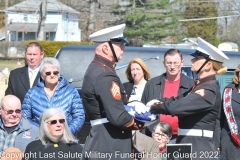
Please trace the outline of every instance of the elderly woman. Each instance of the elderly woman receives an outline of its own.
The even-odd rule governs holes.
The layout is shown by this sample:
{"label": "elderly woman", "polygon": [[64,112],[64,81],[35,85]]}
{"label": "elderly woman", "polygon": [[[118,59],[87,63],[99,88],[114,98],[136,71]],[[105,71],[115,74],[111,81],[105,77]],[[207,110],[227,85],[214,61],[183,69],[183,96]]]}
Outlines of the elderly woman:
{"label": "elderly woman", "polygon": [[123,84],[127,94],[129,98],[128,101],[130,102],[134,100],[142,101],[141,100],[142,94],[146,83],[149,78],[150,78],[150,74],[149,70],[147,66],[142,59],[138,58],[134,58],[134,59],[130,61],[127,68],[125,74],[126,72],[127,79],[130,81]]}
{"label": "elderly woman", "polygon": [[[227,69],[223,67],[223,61],[229,58],[220,50],[204,40],[198,37],[198,47],[196,51],[190,55],[193,56],[191,68],[192,71],[197,73],[199,78],[195,81],[195,85],[191,90],[183,95],[175,98],[174,97],[157,100],[153,100],[148,102],[147,106],[151,106],[150,111],[155,114],[160,113],[170,115],[174,115],[178,116],[179,120],[179,128],[176,143],[192,143],[192,153],[196,153],[194,154],[197,155],[196,159],[218,159],[218,153],[214,145],[213,138],[213,132],[215,128],[215,125],[219,110],[220,110],[221,100],[220,87],[218,82],[215,77],[216,74],[221,74],[226,73]],[[214,154],[210,157],[209,153]]]}
{"label": "elderly woman", "polygon": [[214,135],[216,147],[220,148],[220,150],[221,156],[220,154],[221,159],[225,160],[232,159],[239,159],[240,155],[240,140],[239,136],[240,130],[239,128],[240,124],[240,83],[240,65],[238,65],[237,68],[234,73],[234,78],[233,76],[232,82],[227,85],[224,90],[223,95],[222,105],[220,113],[216,123],[215,135]]}
{"label": "elderly woman", "polygon": [[172,135],[172,131],[171,127],[168,123],[164,122],[159,122],[158,124],[153,127],[152,137],[157,141],[159,148],[159,152],[161,153],[165,153],[166,151],[166,145],[171,139]]}
{"label": "elderly woman", "polygon": [[33,125],[39,126],[39,119],[42,112],[49,108],[62,108],[67,118],[67,122],[69,126],[70,130],[73,134],[76,134],[83,124],[85,119],[85,115],[81,100],[77,90],[73,87],[69,85],[67,81],[60,73],[60,65],[57,59],[48,57],[46,57],[41,62],[39,70],[42,78],[38,79],[37,85],[30,89],[28,91],[24,99],[22,106],[22,112],[23,116],[27,118]]}
{"label": "elderly woman", "polygon": [[39,139],[28,144],[25,151],[23,160],[32,160],[51,159],[81,160],[82,147],[80,144],[76,143],[76,141],[73,135],[70,131],[68,126],[66,117],[63,111],[59,108],[50,108],[46,110],[45,110],[41,116],[40,120]]}

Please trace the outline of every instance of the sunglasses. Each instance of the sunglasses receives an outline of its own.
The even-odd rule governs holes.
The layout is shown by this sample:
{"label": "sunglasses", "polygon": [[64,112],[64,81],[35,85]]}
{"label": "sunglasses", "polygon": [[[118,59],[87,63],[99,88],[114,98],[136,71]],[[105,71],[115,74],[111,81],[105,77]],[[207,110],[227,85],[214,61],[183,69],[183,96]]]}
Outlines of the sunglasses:
{"label": "sunglasses", "polygon": [[65,123],[65,119],[61,119],[57,120],[52,120],[45,123],[48,123],[52,125],[57,124],[58,121],[61,125],[62,124]]}
{"label": "sunglasses", "polygon": [[20,114],[21,112],[21,110],[20,109],[12,110],[6,110],[2,107],[3,110],[9,115],[9,114],[13,114],[15,111],[16,114]]}
{"label": "sunglasses", "polygon": [[45,75],[49,76],[50,75],[53,73],[53,75],[58,75],[59,73],[59,71],[55,71],[51,72],[45,72]]}

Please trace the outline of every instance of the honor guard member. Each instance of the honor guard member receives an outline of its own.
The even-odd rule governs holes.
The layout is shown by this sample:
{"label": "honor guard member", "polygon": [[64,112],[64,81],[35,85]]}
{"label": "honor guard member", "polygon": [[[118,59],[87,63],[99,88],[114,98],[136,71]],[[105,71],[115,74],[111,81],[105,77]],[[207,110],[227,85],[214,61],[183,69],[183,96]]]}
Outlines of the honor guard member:
{"label": "honor guard member", "polygon": [[199,79],[195,80],[195,85],[190,92],[184,95],[175,98],[155,100],[150,101],[146,106],[151,106],[150,112],[154,113],[158,113],[171,115],[178,116],[179,120],[179,126],[178,135],[176,143],[192,143],[192,159],[218,159],[218,152],[217,152],[213,142],[213,133],[217,117],[221,104],[221,100],[220,87],[218,82],[215,77],[216,74],[220,75],[226,72],[227,68],[222,65],[224,61],[229,59],[224,53],[215,47],[204,40],[198,37],[198,47],[195,52],[190,54],[194,57],[191,61],[192,62],[191,69],[192,71],[197,73]]}
{"label": "honor guard member", "polygon": [[85,143],[83,154],[83,159],[126,159],[132,159],[130,155],[132,151],[132,130],[138,130],[141,125],[137,123],[135,119],[125,110],[124,105],[126,101],[126,94],[123,86],[115,71],[116,62],[121,60],[125,46],[125,44],[129,42],[123,37],[123,33],[125,26],[125,24],[115,26],[100,30],[90,35],[90,39],[94,42],[95,50],[95,56],[93,60],[90,64],[85,74],[82,89],[82,99],[86,114],[90,121],[92,127]]}

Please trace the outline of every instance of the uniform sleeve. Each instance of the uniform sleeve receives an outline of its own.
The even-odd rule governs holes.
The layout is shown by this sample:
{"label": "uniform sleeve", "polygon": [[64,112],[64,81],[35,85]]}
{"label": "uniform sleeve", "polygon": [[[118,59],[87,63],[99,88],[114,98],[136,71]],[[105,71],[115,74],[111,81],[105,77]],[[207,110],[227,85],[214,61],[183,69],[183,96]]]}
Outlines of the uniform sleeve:
{"label": "uniform sleeve", "polygon": [[31,89],[29,90],[27,91],[29,92],[27,92],[23,101],[22,108],[22,114],[25,118],[29,120],[30,123],[36,126],[38,126],[32,119],[33,115],[32,114],[32,107],[31,98],[32,92],[33,90]]}
{"label": "uniform sleeve", "polygon": [[5,95],[14,95],[12,87],[12,81],[13,77],[12,76],[12,72],[10,72],[9,81],[8,82],[8,86],[6,90],[5,91]]}
{"label": "uniform sleeve", "polygon": [[98,98],[99,98],[102,103],[103,108],[107,118],[111,124],[120,128],[124,129],[129,128],[129,127],[134,125],[134,120],[132,116],[125,110],[121,95],[121,92],[123,92],[120,88],[120,80],[116,75],[109,73],[104,73],[99,76],[97,81],[96,82],[95,89],[97,97]]}
{"label": "uniform sleeve", "polygon": [[176,116],[181,117],[187,116],[195,113],[207,111],[212,109],[214,106],[216,99],[217,96],[215,92],[211,90],[205,89],[204,90],[204,96],[201,96],[201,95],[194,92],[193,92],[189,94],[185,97],[181,98],[177,97],[177,98],[172,97],[169,99],[165,99],[165,102],[162,104],[157,104],[152,107],[151,108],[151,112],[155,114],[157,113],[160,114],[165,114],[172,115]]}
{"label": "uniform sleeve", "polygon": [[221,133],[223,126],[223,124],[226,118],[224,113],[223,106],[223,98],[222,101],[220,109],[218,116],[216,120],[216,124],[213,138],[216,148],[220,148],[220,143],[221,139],[220,136],[221,138]]}
{"label": "uniform sleeve", "polygon": [[222,106],[221,106],[216,122],[216,124],[213,138],[216,148],[220,148],[220,141],[222,126],[222,122],[225,117],[224,113],[223,115],[224,112]]}
{"label": "uniform sleeve", "polygon": [[72,95],[73,94],[72,104],[71,108],[72,108],[71,112],[72,116],[72,121],[68,123],[70,124],[69,127],[71,132],[73,133],[77,133],[82,126],[85,120],[85,113],[83,107],[82,102],[79,95],[77,90],[74,88]]}

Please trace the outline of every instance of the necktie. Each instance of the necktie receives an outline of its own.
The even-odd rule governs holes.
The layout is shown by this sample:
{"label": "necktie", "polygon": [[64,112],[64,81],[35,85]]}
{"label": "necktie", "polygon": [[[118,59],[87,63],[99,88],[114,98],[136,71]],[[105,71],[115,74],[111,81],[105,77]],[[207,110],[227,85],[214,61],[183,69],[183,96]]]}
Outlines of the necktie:
{"label": "necktie", "polygon": [[35,72],[37,71],[33,71],[33,70],[29,72],[30,74],[30,79],[29,77],[30,84],[30,88],[32,88],[35,78]]}

